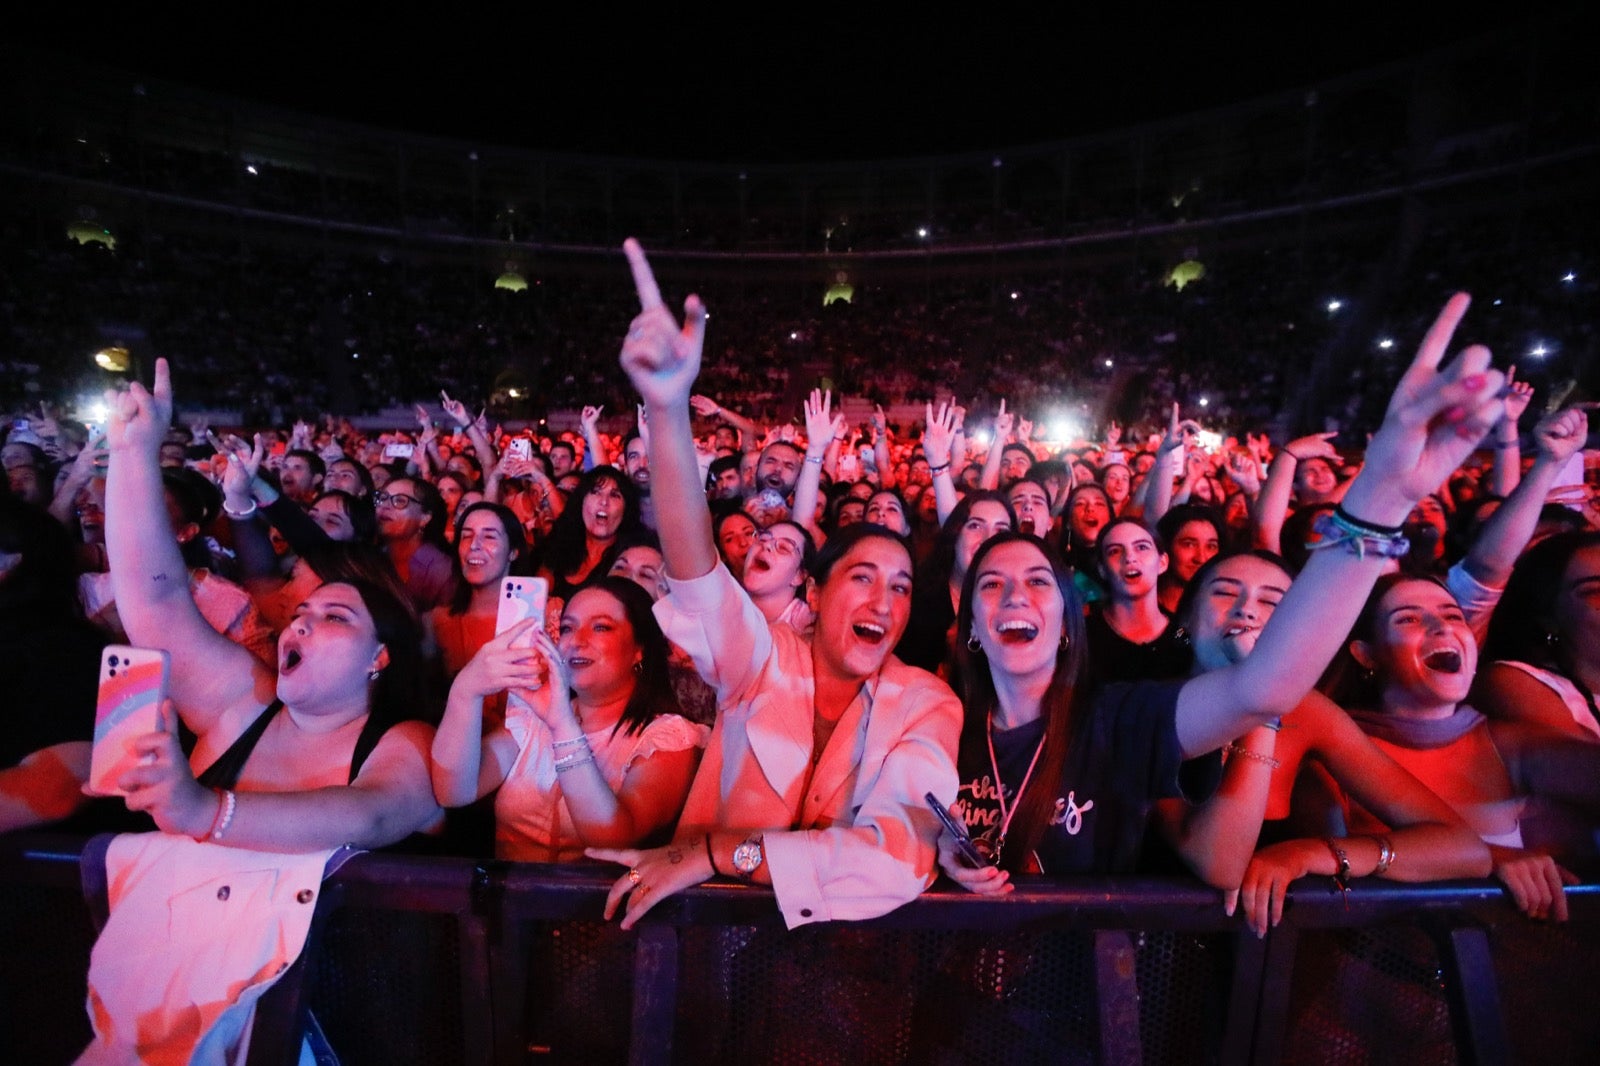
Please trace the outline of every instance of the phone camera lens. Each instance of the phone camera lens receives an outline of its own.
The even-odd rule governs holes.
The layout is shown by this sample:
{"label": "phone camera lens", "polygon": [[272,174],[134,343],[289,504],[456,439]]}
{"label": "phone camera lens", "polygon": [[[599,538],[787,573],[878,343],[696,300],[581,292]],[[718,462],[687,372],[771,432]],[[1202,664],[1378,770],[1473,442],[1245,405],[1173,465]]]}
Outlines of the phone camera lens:
{"label": "phone camera lens", "polygon": [[109,658],[109,664],[114,667],[120,664],[119,656],[114,655]]}

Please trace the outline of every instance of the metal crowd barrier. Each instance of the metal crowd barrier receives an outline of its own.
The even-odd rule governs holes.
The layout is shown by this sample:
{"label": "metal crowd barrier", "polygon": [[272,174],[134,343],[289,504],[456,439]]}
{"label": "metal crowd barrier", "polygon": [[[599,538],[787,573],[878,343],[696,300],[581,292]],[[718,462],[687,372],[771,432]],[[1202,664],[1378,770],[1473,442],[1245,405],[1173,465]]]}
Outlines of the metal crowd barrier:
{"label": "metal crowd barrier", "polygon": [[[371,854],[352,860],[325,886],[306,955],[259,1005],[249,1063],[295,1063],[308,1008],[343,1063],[845,1063],[1042,1062],[1097,1063],[1470,1063],[1591,1061],[1600,1042],[1600,1015],[1584,993],[1600,944],[1600,885],[1569,890],[1572,921],[1563,926],[1525,920],[1492,881],[1418,886],[1358,881],[1345,899],[1316,877],[1294,886],[1282,925],[1260,940],[1222,912],[1218,893],[1176,879],[1090,878],[1022,887],[1001,901],[938,890],[880,920],[785,930],[767,890],[736,884],[706,884],[658,905],[632,934],[599,920],[604,894],[617,873],[609,868],[536,866]],[[68,1063],[89,1039],[83,1003],[100,857],[83,839],[24,834],[0,839],[0,1062]]]}

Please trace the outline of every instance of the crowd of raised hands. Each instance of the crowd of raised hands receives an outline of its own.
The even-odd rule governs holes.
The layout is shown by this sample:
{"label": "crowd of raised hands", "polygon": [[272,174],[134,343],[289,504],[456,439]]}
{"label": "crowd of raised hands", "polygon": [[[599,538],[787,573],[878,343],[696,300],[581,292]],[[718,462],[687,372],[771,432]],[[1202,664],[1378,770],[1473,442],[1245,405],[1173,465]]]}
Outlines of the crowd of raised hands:
{"label": "crowd of raised hands", "polygon": [[[1531,917],[1564,918],[1563,885],[1595,870],[1600,783],[1600,508],[1583,466],[1589,425],[1582,405],[1536,412],[1537,395],[1479,346],[1451,347],[1471,327],[1466,295],[1447,301],[1370,435],[1272,440],[1252,426],[1209,426],[1174,405],[1084,439],[1057,440],[1001,400],[992,411],[940,394],[912,425],[893,425],[883,409],[852,426],[837,392],[815,388],[790,420],[763,424],[700,390],[711,324],[693,294],[673,313],[637,243],[625,246],[640,310],[625,332],[619,363],[638,400],[623,432],[594,404],[571,433],[500,425],[446,391],[410,425],[373,435],[331,416],[281,427],[176,426],[171,372],[107,396],[103,423],[83,426],[48,405],[12,418],[3,454],[8,480],[0,531],[0,606],[17,639],[3,672],[28,722],[0,761],[0,826],[148,817],[159,830],[262,851],[394,845],[541,861],[596,859],[625,866],[606,906],[628,925],[676,891],[719,875],[771,884],[787,924],[883,914],[939,880],[1000,896],[1022,878],[1188,867],[1260,933],[1278,919],[1293,879],[1497,877]],[[111,799],[85,800],[99,650],[108,640],[168,654],[168,698]],[[60,670],[26,683],[20,657],[46,640]],[[494,836],[456,813],[489,797]],[[504,613],[512,584],[531,606],[513,625]],[[968,831],[942,828],[929,796]]]}

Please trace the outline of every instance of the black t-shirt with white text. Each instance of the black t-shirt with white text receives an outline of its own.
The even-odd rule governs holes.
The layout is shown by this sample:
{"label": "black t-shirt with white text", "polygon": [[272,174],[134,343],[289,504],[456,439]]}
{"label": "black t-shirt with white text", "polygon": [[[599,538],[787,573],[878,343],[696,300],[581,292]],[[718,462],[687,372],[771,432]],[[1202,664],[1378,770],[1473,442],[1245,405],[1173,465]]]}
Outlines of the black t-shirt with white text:
{"label": "black t-shirt with white text", "polygon": [[[1055,811],[1035,853],[1037,872],[1052,875],[1132,872],[1136,867],[1150,803],[1159,798],[1181,797],[1200,803],[1215,789],[1222,767],[1217,753],[1184,763],[1175,730],[1176,703],[1182,680],[1110,684],[1097,692],[1084,710],[1090,719],[1078,725],[1056,788]],[[959,786],[955,808],[974,838],[997,839],[1001,816],[989,751],[982,733],[964,735],[958,758]],[[1004,784],[1008,811],[1044,733],[1043,717],[1029,724],[993,733],[994,757]],[[1028,788],[1043,787],[1037,771]],[[1006,847],[1018,846],[1014,837]]]}

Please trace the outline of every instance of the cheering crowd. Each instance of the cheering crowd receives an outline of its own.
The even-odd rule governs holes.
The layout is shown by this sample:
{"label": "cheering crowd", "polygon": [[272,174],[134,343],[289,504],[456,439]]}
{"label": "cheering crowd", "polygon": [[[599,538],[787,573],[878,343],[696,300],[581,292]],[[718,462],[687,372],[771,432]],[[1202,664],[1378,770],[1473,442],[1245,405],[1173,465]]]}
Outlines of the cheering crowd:
{"label": "cheering crowd", "polygon": [[[621,868],[605,910],[628,928],[660,900],[716,876],[770,885],[786,925],[883,915],[940,881],[999,896],[1023,878],[1189,869],[1260,934],[1280,918],[1287,884],[1305,875],[1414,881],[1494,875],[1531,919],[1564,919],[1563,886],[1600,869],[1600,509],[1582,474],[1588,427],[1583,405],[1536,414],[1534,390],[1496,367],[1483,346],[1451,347],[1471,330],[1467,296],[1453,296],[1425,334],[1363,452],[1339,454],[1326,433],[1277,442],[1256,434],[1214,438],[1176,407],[1150,413],[1152,433],[1110,424],[1097,439],[1050,447],[1021,412],[928,404],[919,427],[851,426],[822,389],[805,400],[802,425],[764,426],[697,388],[709,325],[698,297],[671,311],[638,244],[626,244],[639,309],[623,339],[620,364],[639,402],[633,433],[607,436],[590,406],[577,433],[507,433],[447,393],[412,426],[371,437],[336,419],[259,431],[174,425],[170,369],[111,396],[104,427],[83,426],[47,409],[12,422],[3,453],[9,491],[0,497],[0,683],[14,703],[0,770],[0,827],[153,828],[227,848],[298,854],[354,844],[547,862],[604,861]],[[100,651],[109,640],[168,653],[170,697],[113,798],[85,797]],[[546,617],[496,626],[506,577],[547,581]],[[943,828],[929,795],[968,831]]]}

